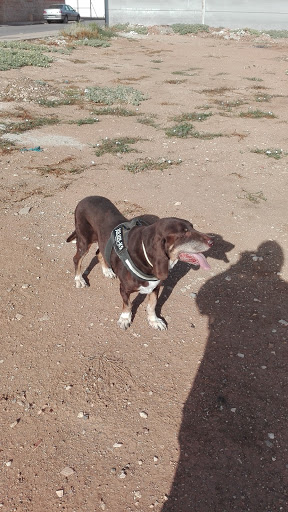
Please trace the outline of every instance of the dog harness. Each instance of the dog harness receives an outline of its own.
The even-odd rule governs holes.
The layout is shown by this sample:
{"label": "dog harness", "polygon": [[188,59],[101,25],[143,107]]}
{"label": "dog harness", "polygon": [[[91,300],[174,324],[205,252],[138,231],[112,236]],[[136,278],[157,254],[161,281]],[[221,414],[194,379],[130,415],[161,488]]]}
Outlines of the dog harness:
{"label": "dog harness", "polygon": [[[120,259],[128,271],[135,277],[144,281],[158,281],[157,277],[153,275],[143,273],[133,262],[127,248],[127,245],[129,232],[133,227],[138,226],[149,225],[138,217],[134,219],[120,224],[113,229],[110,236],[105,248],[104,255],[106,261],[111,268],[111,253],[113,248]],[[146,255],[146,251],[144,246],[144,254],[151,267],[152,265]],[[143,241],[142,246],[143,248]]]}

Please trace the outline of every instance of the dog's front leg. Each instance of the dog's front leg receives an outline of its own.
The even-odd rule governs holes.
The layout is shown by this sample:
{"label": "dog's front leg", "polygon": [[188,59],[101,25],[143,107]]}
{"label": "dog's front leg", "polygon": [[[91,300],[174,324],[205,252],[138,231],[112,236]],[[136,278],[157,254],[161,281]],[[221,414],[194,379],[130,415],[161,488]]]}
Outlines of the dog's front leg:
{"label": "dog's front leg", "polygon": [[123,301],[123,307],[122,312],[119,318],[118,322],[117,322],[120,328],[125,330],[130,326],[132,317],[131,309],[130,294],[125,289],[122,283],[120,285],[120,293],[122,297]]}
{"label": "dog's front leg", "polygon": [[155,329],[161,330],[165,330],[168,328],[167,327],[164,321],[158,317],[157,316],[155,310],[158,298],[159,290],[159,286],[148,295],[147,314],[149,325]]}

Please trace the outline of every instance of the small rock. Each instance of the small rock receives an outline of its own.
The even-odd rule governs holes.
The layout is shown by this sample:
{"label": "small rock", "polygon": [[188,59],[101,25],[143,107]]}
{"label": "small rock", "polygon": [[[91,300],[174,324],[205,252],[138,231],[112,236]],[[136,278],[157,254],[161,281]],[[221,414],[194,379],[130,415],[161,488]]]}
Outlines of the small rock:
{"label": "small rock", "polygon": [[19,210],[19,215],[27,215],[30,211],[32,207],[28,206],[26,207],[25,207]]}
{"label": "small rock", "polygon": [[82,411],[78,413],[77,417],[81,419],[89,419],[89,414],[87,413],[85,413]]}
{"label": "small rock", "polygon": [[18,419],[11,424],[10,423],[10,428],[14,428],[20,421],[20,418],[18,418]]}
{"label": "small rock", "polygon": [[286,320],[282,319],[278,321],[278,323],[284,326],[288,326],[288,322]]}
{"label": "small rock", "polygon": [[140,491],[138,490],[136,491],[134,491],[134,497],[138,499],[140,499],[142,496]]}
{"label": "small rock", "polygon": [[274,439],[275,437],[274,433],[268,433],[268,438],[270,439]]}
{"label": "small rock", "polygon": [[148,414],[144,411],[142,411],[139,413],[141,418],[147,419],[148,418]]}
{"label": "small rock", "polygon": [[66,477],[71,476],[74,472],[75,471],[71,468],[67,466],[68,467],[63,468],[60,473],[62,475]]}
{"label": "small rock", "polygon": [[158,456],[154,456],[153,460],[155,461],[153,462],[158,462],[159,459]]}
{"label": "small rock", "polygon": [[60,490],[56,490],[56,495],[59,497],[63,497],[64,493],[63,489],[58,489]]}
{"label": "small rock", "polygon": [[5,463],[6,466],[9,467],[12,465],[13,460],[12,459],[6,462]]}
{"label": "small rock", "polygon": [[179,202],[175,202],[174,205],[176,206],[180,206],[182,203],[178,201]]}
{"label": "small rock", "polygon": [[23,315],[18,313],[15,315],[16,320],[20,321],[23,317]]}
{"label": "small rock", "polygon": [[121,442],[117,442],[113,444],[113,448],[119,448],[123,446],[123,443]]}
{"label": "small rock", "polygon": [[120,475],[119,473],[119,478],[122,479],[126,478],[127,475],[125,470],[123,469],[122,468]]}
{"label": "small rock", "polygon": [[241,358],[244,358],[244,354],[240,353],[238,353],[237,356]]}
{"label": "small rock", "polygon": [[41,322],[47,321],[49,320],[49,316],[46,312],[43,316],[44,317],[39,318],[40,323]]}

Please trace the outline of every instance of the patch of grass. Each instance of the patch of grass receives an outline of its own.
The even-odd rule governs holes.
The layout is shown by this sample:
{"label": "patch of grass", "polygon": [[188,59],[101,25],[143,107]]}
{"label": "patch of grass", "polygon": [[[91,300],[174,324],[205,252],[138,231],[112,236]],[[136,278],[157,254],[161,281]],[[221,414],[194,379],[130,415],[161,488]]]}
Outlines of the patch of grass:
{"label": "patch of grass", "polygon": [[174,32],[182,35],[189,34],[196,34],[199,32],[209,32],[209,27],[208,25],[200,24],[181,24],[177,23],[179,24],[173,24],[171,25],[172,29]]}
{"label": "patch of grass", "polygon": [[56,176],[60,176],[66,174],[78,174],[82,173],[85,169],[84,165],[78,167],[74,166],[70,167],[71,162],[75,159],[72,157],[66,157],[57,163],[49,164],[42,166],[36,167],[36,170],[41,173],[39,174],[46,175],[52,174]]}
{"label": "patch of grass", "polygon": [[79,47],[80,45],[85,46],[97,47],[101,47],[105,48],[111,46],[111,43],[105,40],[99,39],[83,39],[76,42]]}
{"label": "patch of grass", "polygon": [[176,85],[181,84],[187,82],[187,79],[173,79],[175,80],[171,79],[173,80],[165,80],[164,84],[165,83],[172,84],[172,85]]}
{"label": "patch of grass", "polygon": [[288,154],[282,150],[283,149],[257,149],[250,151],[253,153],[259,154],[263,154],[267,156],[268,157],[273,158],[278,160],[284,156],[285,156]]}
{"label": "patch of grass", "polygon": [[0,154],[6,154],[16,149],[16,147],[14,143],[10,141],[5,140],[0,137]]}
{"label": "patch of grass", "polygon": [[94,86],[96,87],[89,87],[85,90],[85,94],[88,99],[96,103],[101,103],[107,105],[112,105],[116,103],[123,103],[130,104],[138,106],[141,102],[147,99],[144,94],[137,90],[131,87],[122,86],[118,86],[114,88],[106,87]]}
{"label": "patch of grass", "polygon": [[173,75],[188,76],[197,76],[198,74],[198,72],[197,71],[202,68],[190,68],[186,70],[181,70],[172,72]]}
{"label": "patch of grass", "polygon": [[69,124],[77,124],[79,126],[89,124],[93,124],[99,122],[99,119],[97,118],[82,118],[84,119],[74,120],[69,122]]}
{"label": "patch of grass", "polygon": [[143,139],[139,138],[127,137],[121,137],[116,139],[112,139],[106,138],[107,139],[102,139],[101,143],[98,144],[93,148],[97,148],[95,153],[97,157],[107,153],[111,154],[124,153],[133,152],[137,152],[137,150],[130,147],[130,145],[134,144]]}
{"label": "patch of grass", "polygon": [[245,199],[255,204],[261,203],[260,202],[261,200],[266,201],[267,199],[264,195],[262,191],[254,192],[250,192],[243,189],[242,188],[243,196],[237,196],[241,199]]}
{"label": "patch of grass", "polygon": [[111,115],[120,117],[124,117],[137,116],[139,115],[139,112],[138,112],[120,107],[101,107],[93,110],[93,114],[98,115]]}
{"label": "patch of grass", "polygon": [[236,108],[242,105],[248,103],[243,100],[215,100],[215,104],[220,108],[224,109],[225,110],[229,110],[229,112],[232,108]]}
{"label": "patch of grass", "polygon": [[264,33],[269,35],[273,38],[275,39],[280,38],[288,38],[288,30],[265,30]]}
{"label": "patch of grass", "polygon": [[70,89],[65,89],[63,92],[63,96],[59,98],[52,99],[42,98],[38,101],[38,104],[45,106],[49,108],[54,108],[59,106],[68,105],[80,104],[84,99],[84,95],[82,91],[80,89],[76,88],[68,88]]}
{"label": "patch of grass", "polygon": [[258,102],[270,102],[272,98],[272,96],[268,94],[262,94],[260,95],[256,95],[255,97],[255,101]]}
{"label": "patch of grass", "polygon": [[202,91],[198,91],[201,93],[213,95],[222,94],[231,90],[230,88],[226,87],[222,87],[211,89],[203,89]]}
{"label": "patch of grass", "polygon": [[140,25],[131,25],[128,23],[124,23],[126,24],[116,24],[111,27],[111,29],[114,33],[123,32],[133,32],[138,34],[147,35],[148,33],[148,29],[146,26]]}
{"label": "patch of grass", "polygon": [[155,121],[156,116],[157,118],[156,114],[153,114],[149,115],[145,115],[145,116],[141,118],[137,118],[137,122],[138,122],[145,125],[155,127],[153,128],[157,128],[158,126]]}
{"label": "patch of grass", "polygon": [[174,121],[178,123],[181,123],[189,121],[204,121],[208,119],[212,114],[211,112],[207,113],[201,113],[193,112],[191,113],[184,113],[180,115],[174,117],[173,120]]}
{"label": "patch of grass", "polygon": [[173,137],[186,138],[192,136],[192,135],[195,131],[194,126],[190,123],[185,122],[187,123],[181,123],[173,126],[167,129],[165,132],[168,137]]}
{"label": "patch of grass", "polygon": [[265,112],[257,109],[255,110],[249,110],[246,112],[241,112],[239,115],[240,117],[245,118],[255,118],[253,119],[264,118],[269,119],[276,118],[276,116],[271,112]]}
{"label": "patch of grass", "polygon": [[6,126],[6,132],[13,133],[22,133],[26,131],[31,130],[47,125],[54,125],[59,123],[59,119],[55,117],[48,118],[46,117],[38,117],[40,118],[25,119],[27,120],[16,123],[12,123]]}
{"label": "patch of grass", "polygon": [[245,79],[251,81],[262,82],[263,80],[263,79],[255,77],[244,77]]}
{"label": "patch of grass", "polygon": [[180,160],[176,161],[170,160],[163,158],[156,160],[148,157],[144,159],[138,159],[134,162],[125,165],[123,168],[134,174],[145,171],[150,170],[163,170],[168,168],[174,165],[179,165],[182,161]]}
{"label": "patch of grass", "polygon": [[99,40],[106,41],[110,39],[116,35],[116,32],[108,27],[100,27],[96,22],[92,22],[86,25],[82,24],[72,24],[67,27],[61,31],[61,34],[66,40],[70,41],[93,40]]}
{"label": "patch of grass", "polygon": [[220,133],[199,132],[195,130],[194,126],[190,123],[185,122],[187,123],[181,123],[177,125],[175,125],[167,129],[165,132],[168,137],[173,137],[186,138],[191,137],[206,140],[210,140],[217,137],[221,137],[224,135]]}
{"label": "patch of grass", "polygon": [[28,50],[24,49],[10,48],[4,48],[3,45],[0,49],[0,71],[6,71],[10,69],[15,69],[20,68],[25,66],[48,67],[53,62],[52,58],[44,54],[41,50],[33,49]]}

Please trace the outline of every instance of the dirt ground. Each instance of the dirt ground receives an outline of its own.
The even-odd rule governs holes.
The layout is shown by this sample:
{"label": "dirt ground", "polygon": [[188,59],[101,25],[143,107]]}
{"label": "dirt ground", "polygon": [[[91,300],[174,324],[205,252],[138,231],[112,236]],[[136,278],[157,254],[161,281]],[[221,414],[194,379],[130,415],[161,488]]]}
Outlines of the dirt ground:
{"label": "dirt ground", "polygon": [[[12,135],[18,149],[1,153],[1,357],[1,510],[9,512],[65,511],[70,512],[122,512],[154,510],[164,512],[272,512],[288,510],[287,347],[288,306],[287,121],[288,41],[225,33],[181,36],[152,28],[147,35],[128,34],[114,39],[109,48],[78,48],[69,55],[55,54],[50,68],[27,67],[0,73],[0,123],[26,118],[57,116],[60,122]],[[89,194],[107,196],[129,217],[143,213],[187,218],[198,230],[215,234],[215,245],[207,258],[212,270],[206,271],[179,262],[164,285],[158,306],[169,330],[157,332],[148,326],[144,303],[135,298],[133,324],[123,333],[117,325],[121,304],[118,281],[104,278],[91,250],[84,262],[89,269],[90,288],[75,290],[73,276],[74,245],[64,242],[74,227],[73,212],[78,201]],[[68,122],[95,116],[97,105],[90,102],[53,108],[39,105],[39,96],[58,97],[66,87],[84,88],[96,86],[128,85],[148,96],[139,106],[121,105],[136,112],[137,116],[98,115],[99,122],[77,125]],[[168,137],[165,131],[176,123],[174,117],[195,112],[212,114],[203,121],[192,121],[198,137]],[[97,143],[121,137],[140,137],[131,147],[139,152],[96,155]],[[166,168],[130,172],[124,165],[139,163],[139,158],[172,163]],[[40,146],[42,151],[19,151]],[[271,157],[276,148],[281,159]]]}

